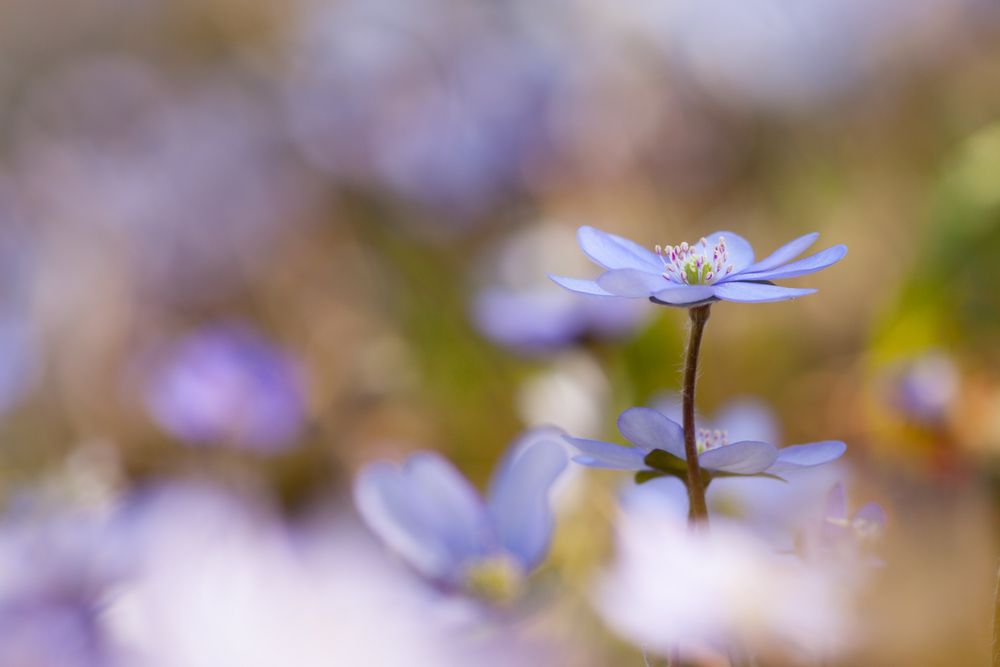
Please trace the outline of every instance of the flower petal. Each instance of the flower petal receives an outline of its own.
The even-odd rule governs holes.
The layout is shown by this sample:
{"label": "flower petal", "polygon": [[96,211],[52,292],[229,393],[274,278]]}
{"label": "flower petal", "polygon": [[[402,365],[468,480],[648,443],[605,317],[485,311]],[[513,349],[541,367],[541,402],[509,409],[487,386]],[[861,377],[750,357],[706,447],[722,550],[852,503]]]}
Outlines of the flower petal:
{"label": "flower petal", "polygon": [[778,455],[778,449],[769,443],[750,441],[741,441],[705,451],[699,455],[699,463],[704,469],[743,474],[754,474],[765,470],[774,463]]}
{"label": "flower petal", "polygon": [[733,302],[743,302],[750,303],[783,301],[814,293],[816,289],[809,289],[791,288],[760,283],[738,282],[727,282],[714,285],[714,295],[720,299]]}
{"label": "flower petal", "polygon": [[780,473],[825,464],[842,456],[846,451],[846,444],[839,441],[822,441],[820,442],[791,446],[780,449],[776,462],[769,468],[767,472]]}
{"label": "flower petal", "polygon": [[489,511],[493,520],[499,542],[506,550],[517,557],[526,570],[530,570],[540,562],[548,548],[553,529],[554,520],[549,503],[549,493],[553,484],[568,463],[564,447],[553,441],[539,441],[530,445],[506,467],[499,473],[491,492],[489,502]]}
{"label": "flower petal", "polygon": [[829,520],[846,520],[847,516],[847,507],[846,496],[843,484],[839,482],[831,488],[828,494],[825,512],[825,517]]}
{"label": "flower petal", "polygon": [[740,235],[730,231],[718,231],[706,236],[710,246],[719,242],[720,238],[724,238],[726,243],[727,252],[729,257],[729,264],[733,266],[733,273],[737,273],[744,270],[754,262],[754,252],[750,243]]}
{"label": "flower petal", "polygon": [[661,288],[668,282],[663,276],[657,273],[651,273],[644,270],[626,268],[607,271],[596,280],[599,287],[616,296],[631,297],[648,297]]}
{"label": "flower petal", "polygon": [[852,522],[856,525],[860,523],[866,524],[866,529],[873,529],[877,531],[883,530],[887,522],[885,511],[877,502],[870,502],[861,508],[853,517]]}
{"label": "flower petal", "polygon": [[654,253],[634,242],[619,236],[605,232],[589,226],[583,226],[578,231],[577,235],[580,246],[590,259],[607,269],[636,269],[657,272],[662,272],[662,263]]}
{"label": "flower petal", "polygon": [[354,497],[359,512],[369,526],[385,543],[424,575],[435,579],[446,580],[455,575],[461,563],[468,558],[485,553],[490,531],[485,508],[471,487],[449,463],[434,453],[413,455],[403,470],[387,462],[369,464],[358,474],[354,487]]}
{"label": "flower petal", "polygon": [[612,296],[611,294],[599,286],[596,281],[592,280],[580,279],[565,277],[548,274],[549,278],[556,283],[561,286],[572,291],[585,294],[600,296]]}
{"label": "flower petal", "polygon": [[715,299],[715,290],[713,286],[707,285],[679,285],[679,284],[656,292],[651,296],[658,301],[673,305],[683,305],[699,303]]}
{"label": "flower petal", "polygon": [[661,413],[651,408],[638,407],[625,410],[620,416],[617,422],[619,430],[624,437],[646,454],[655,449],[661,449],[683,459],[685,459],[683,427],[671,420]]}
{"label": "flower petal", "polygon": [[847,247],[843,245],[837,245],[805,258],[768,271],[741,274],[735,278],[740,281],[751,280],[774,280],[797,277],[817,272],[830,266],[841,260],[847,253]]}
{"label": "flower petal", "polygon": [[582,465],[599,468],[627,470],[640,470],[647,467],[644,462],[645,453],[639,449],[601,441],[580,438],[566,437],[566,441],[580,452],[580,456],[576,456],[573,460]]}
{"label": "flower petal", "polygon": [[767,271],[783,265],[789,262],[798,256],[815,243],[820,234],[814,232],[800,237],[784,245],[764,259],[746,268],[744,272],[758,272]]}

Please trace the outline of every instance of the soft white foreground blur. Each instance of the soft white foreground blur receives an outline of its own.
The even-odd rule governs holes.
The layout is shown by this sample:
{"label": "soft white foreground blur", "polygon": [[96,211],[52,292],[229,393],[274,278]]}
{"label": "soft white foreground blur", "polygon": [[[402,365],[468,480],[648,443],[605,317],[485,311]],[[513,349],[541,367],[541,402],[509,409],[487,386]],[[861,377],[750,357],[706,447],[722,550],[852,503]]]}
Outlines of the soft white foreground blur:
{"label": "soft white foreground blur", "polygon": [[138,577],[124,587],[108,614],[122,645],[144,665],[178,667],[237,665],[244,667],[359,665],[420,667],[424,666],[532,664],[532,658],[497,626],[488,624],[473,606],[441,596],[421,584],[383,554],[351,521],[340,518],[318,524],[323,530],[294,532],[260,511],[213,492],[172,490],[150,501],[136,516],[134,538],[140,564]]}
{"label": "soft white foreground blur", "polygon": [[595,598],[599,612],[616,632],[647,650],[666,656],[677,650],[703,661],[722,659],[733,650],[781,656],[828,656],[847,647],[853,634],[850,618],[854,577],[837,565],[807,563],[790,554],[778,553],[760,537],[732,523],[715,520],[708,531],[691,532],[681,514],[645,505],[635,505],[621,515],[617,528],[616,560],[597,586]]}

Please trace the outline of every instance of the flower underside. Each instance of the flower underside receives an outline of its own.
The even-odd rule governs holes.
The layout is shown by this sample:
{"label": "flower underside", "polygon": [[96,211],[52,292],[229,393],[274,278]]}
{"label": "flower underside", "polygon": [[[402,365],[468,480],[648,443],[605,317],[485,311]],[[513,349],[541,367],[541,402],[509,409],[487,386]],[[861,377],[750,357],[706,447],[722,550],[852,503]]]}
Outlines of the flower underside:
{"label": "flower underside", "polygon": [[674,283],[694,285],[710,285],[733,272],[734,266],[730,264],[724,236],[718,236],[716,243],[712,246],[705,237],[693,245],[683,242],[677,246],[656,246],[655,252],[664,264],[664,277]]}

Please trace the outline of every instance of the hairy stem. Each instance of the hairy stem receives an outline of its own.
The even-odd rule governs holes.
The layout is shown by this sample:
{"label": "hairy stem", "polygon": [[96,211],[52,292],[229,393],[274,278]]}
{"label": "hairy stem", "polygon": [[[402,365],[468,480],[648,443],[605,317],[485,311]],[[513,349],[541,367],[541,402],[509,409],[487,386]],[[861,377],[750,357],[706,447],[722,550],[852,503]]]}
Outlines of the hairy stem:
{"label": "hairy stem", "polygon": [[699,463],[696,442],[695,407],[695,395],[699,355],[704,329],[710,315],[710,304],[689,308],[691,324],[685,364],[683,386],[683,422],[685,453],[687,464],[687,482],[690,504],[689,518],[692,524],[708,524],[708,512],[705,497],[705,487]]}

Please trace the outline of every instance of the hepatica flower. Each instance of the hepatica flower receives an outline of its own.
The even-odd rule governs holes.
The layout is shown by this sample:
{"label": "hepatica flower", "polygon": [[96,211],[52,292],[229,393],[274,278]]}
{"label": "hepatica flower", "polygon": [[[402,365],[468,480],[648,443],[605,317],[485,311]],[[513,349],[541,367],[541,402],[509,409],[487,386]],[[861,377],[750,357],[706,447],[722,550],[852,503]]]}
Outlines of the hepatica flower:
{"label": "hepatica flower", "polygon": [[844,557],[859,556],[870,564],[881,565],[880,559],[867,557],[867,553],[883,534],[886,523],[886,512],[878,503],[870,502],[852,514],[848,510],[847,500],[843,484],[838,483],[829,491],[823,522],[814,548],[817,552]]}
{"label": "hepatica flower", "polygon": [[818,233],[807,234],[786,244],[764,259],[756,262],[751,245],[738,234],[722,231],[712,233],[693,244],[683,243],[676,246],[656,247],[654,252],[622,237],[584,225],[578,232],[579,243],[585,254],[606,271],[594,280],[550,276],[555,282],[572,291],[593,295],[651,299],[662,304],[686,307],[720,300],[738,302],[766,302],[786,300],[813,293],[814,289],[789,288],[772,284],[774,280],[803,276],[826,268],[846,256],[846,245],[837,245],[805,258],[793,261],[816,241]]}
{"label": "hepatica flower", "polygon": [[433,451],[412,454],[400,467],[388,462],[376,462],[363,469],[355,482],[355,499],[359,511],[372,530],[422,575],[449,589],[466,591],[494,601],[507,601],[517,596],[526,575],[540,563],[547,551],[553,527],[553,518],[549,503],[549,490],[567,464],[565,451],[558,441],[561,431],[545,428],[531,431],[510,448],[492,480],[488,495],[484,500],[451,463]]}
{"label": "hepatica flower", "polygon": [[851,612],[853,588],[845,586],[837,570],[822,563],[812,563],[774,553],[770,545],[737,523],[718,521],[706,532],[691,532],[683,515],[672,516],[644,507],[629,507],[615,523],[616,544],[614,561],[598,582],[593,596],[597,611],[614,632],[649,651],[666,657],[678,650],[684,662],[703,664],[730,664],[726,649],[738,646],[744,650],[782,658],[779,664],[815,664],[849,642],[854,631]]}
{"label": "hepatica flower", "polygon": [[263,453],[276,453],[294,447],[305,423],[307,395],[304,376],[298,362],[285,351],[249,327],[236,324],[219,324],[195,331],[164,349],[149,371],[145,389],[145,403],[152,417],[164,429],[185,442],[197,446],[221,445]]}
{"label": "hepatica flower", "polygon": [[[624,411],[618,419],[618,430],[633,446],[626,446],[580,438],[566,437],[567,441],[580,452],[573,461],[592,467],[637,471],[637,481],[641,482],[664,475],[685,476],[686,462],[682,427],[658,411],[650,408],[638,407]],[[846,444],[838,441],[825,441],[779,448],[770,443],[748,440],[729,442],[726,430],[700,428],[697,433],[698,460],[703,473],[709,482],[713,477],[744,476],[756,475],[778,477],[783,474],[829,462],[838,458],[846,451]]]}

